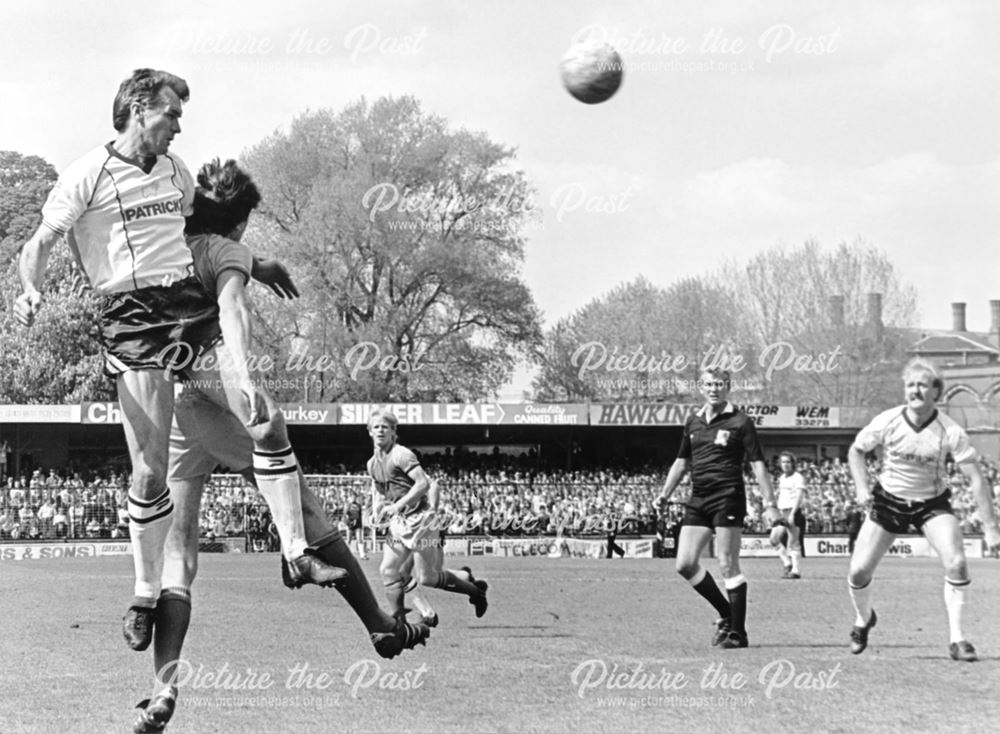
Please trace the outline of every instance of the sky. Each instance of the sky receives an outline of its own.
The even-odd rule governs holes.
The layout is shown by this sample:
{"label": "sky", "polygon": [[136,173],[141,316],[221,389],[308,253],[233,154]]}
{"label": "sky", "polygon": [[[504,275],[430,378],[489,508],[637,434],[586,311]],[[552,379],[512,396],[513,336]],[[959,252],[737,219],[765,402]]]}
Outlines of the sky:
{"label": "sky", "polygon": [[[920,326],[950,328],[952,301],[967,301],[969,329],[989,328],[988,300],[1000,297],[996,243],[1000,215],[994,201],[1000,180],[997,93],[1000,88],[999,7],[986,2],[844,2],[560,1],[258,2],[177,2],[155,6],[110,2],[81,4],[63,1],[6,7],[0,34],[0,148],[44,157],[60,169],[91,148],[112,138],[110,105],[119,82],[135,67],[160,67],[186,78],[193,91],[172,149],[194,167],[211,157],[235,157],[308,109],[341,108],[361,97],[412,94],[431,112],[517,149],[517,163],[536,189],[541,218],[530,226],[523,274],[549,325],[638,274],[661,286],[778,245],[795,246],[812,237],[827,247],[862,239],[885,251],[918,294]],[[624,61],[624,85],[604,104],[584,105],[561,87],[557,65],[571,44],[584,36],[614,45]]]}

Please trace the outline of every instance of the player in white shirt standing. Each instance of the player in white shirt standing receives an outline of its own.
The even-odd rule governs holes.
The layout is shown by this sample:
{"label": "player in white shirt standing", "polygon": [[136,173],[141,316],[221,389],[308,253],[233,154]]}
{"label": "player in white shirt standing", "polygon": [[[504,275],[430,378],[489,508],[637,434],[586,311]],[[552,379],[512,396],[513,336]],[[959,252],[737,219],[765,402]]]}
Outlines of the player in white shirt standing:
{"label": "player in white shirt standing", "polygon": [[[115,379],[133,471],[128,503],[136,580],[133,600],[123,620],[125,641],[133,650],[143,650],[150,645],[163,563],[163,549],[174,508],[167,485],[168,440],[173,410],[174,374],[184,371],[193,379],[199,376],[189,366],[192,359],[209,352],[220,337],[218,305],[193,276],[193,259],[184,237],[185,217],[192,212],[195,184],[181,159],[167,151],[179,131],[183,103],[190,97],[186,81],[164,71],[138,69],[120,85],[112,106],[116,139],[92,150],[63,171],[43,207],[43,222],[21,251],[20,270],[23,292],[15,302],[15,315],[22,324],[30,327],[42,305],[41,287],[51,249],[65,236],[77,262],[92,287],[102,297],[100,339],[104,350],[106,369]],[[295,458],[288,447],[275,447],[259,460],[272,467],[260,485],[278,525],[290,557],[299,563],[304,578],[327,586],[340,572],[307,555]],[[251,426],[266,416],[262,397],[251,388],[242,399],[250,405]]]}
{"label": "player in white shirt standing", "polygon": [[787,451],[780,454],[779,465],[782,473],[777,482],[778,493],[777,506],[782,515],[782,522],[788,529],[787,548],[783,543],[779,548],[779,556],[784,567],[785,578],[800,579],[801,575],[802,538],[801,529],[804,525],[804,518],[801,507],[806,487],[805,478],[796,471],[796,460],[794,455]]}
{"label": "player in white shirt standing", "polygon": [[[935,404],[943,393],[943,381],[935,367],[923,359],[913,359],[903,371],[905,405],[881,413],[858,434],[848,456],[859,503],[873,502],[861,530],[851,559],[848,582],[857,617],[851,633],[851,652],[858,655],[867,647],[869,632],[878,621],[872,603],[872,578],[876,566],[900,533],[906,533],[911,525],[922,531],[942,562],[945,572],[944,598],[950,625],[950,658],[970,662],[977,660],[975,648],[964,638],[961,620],[970,582],[960,526],[950,507],[950,493],[945,484],[947,459],[951,457],[967,479],[982,516],[987,543],[991,549],[1000,546],[1000,531],[989,494],[966,431],[949,417],[940,413]],[[865,455],[879,447],[882,451],[882,471],[874,487],[869,486]]]}

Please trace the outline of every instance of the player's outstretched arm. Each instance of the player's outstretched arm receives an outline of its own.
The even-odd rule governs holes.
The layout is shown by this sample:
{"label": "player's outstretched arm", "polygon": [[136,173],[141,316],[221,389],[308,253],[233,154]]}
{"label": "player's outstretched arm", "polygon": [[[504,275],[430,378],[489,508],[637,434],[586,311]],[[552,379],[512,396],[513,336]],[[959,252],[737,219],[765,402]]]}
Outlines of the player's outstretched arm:
{"label": "player's outstretched arm", "polygon": [[981,470],[977,462],[974,460],[957,465],[968,480],[971,492],[976,501],[982,520],[988,548],[992,551],[1000,550],[1000,527],[993,504],[990,489],[982,474]]}
{"label": "player's outstretched arm", "polygon": [[61,237],[58,233],[41,224],[22,249],[19,258],[19,273],[23,291],[15,301],[15,317],[23,326],[31,326],[42,302],[42,297],[40,291],[51,250]]}
{"label": "player's outstretched arm", "polygon": [[274,293],[280,298],[298,298],[300,294],[287,268],[279,261],[275,259],[261,259],[254,255],[251,273],[251,278],[271,288]]}
{"label": "player's outstretched arm", "polygon": [[854,444],[848,451],[848,464],[856,489],[856,498],[858,503],[862,505],[866,504],[871,498],[871,490],[869,486],[865,453]]}
{"label": "player's outstretched arm", "polygon": [[219,321],[226,349],[220,364],[227,394],[234,387],[248,400],[249,416],[245,424],[252,426],[264,423],[268,420],[269,414],[264,396],[252,381],[249,370],[249,359],[251,328],[250,314],[246,299],[244,274],[236,270],[226,270],[218,275],[217,286],[219,309]]}

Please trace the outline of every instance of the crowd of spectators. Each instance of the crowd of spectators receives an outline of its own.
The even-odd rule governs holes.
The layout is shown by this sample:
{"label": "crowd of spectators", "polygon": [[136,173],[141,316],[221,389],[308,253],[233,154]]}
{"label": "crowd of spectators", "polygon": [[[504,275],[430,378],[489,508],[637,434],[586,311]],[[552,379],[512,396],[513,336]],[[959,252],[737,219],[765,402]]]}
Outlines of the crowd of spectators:
{"label": "crowd of spectators", "polygon": [[[686,478],[662,517],[655,504],[665,477],[665,467],[613,468],[566,471],[532,469],[530,459],[498,457],[464,466],[451,457],[427,456],[422,464],[442,485],[449,532],[456,534],[519,535],[556,534],[583,535],[667,533],[679,521],[690,484]],[[83,477],[78,471],[65,475],[37,470],[30,477],[8,478],[0,490],[0,540],[27,539],[120,538],[128,535],[126,501],[128,478],[126,472]],[[215,475],[205,489],[201,507],[201,531],[206,539],[246,535],[255,550],[274,550],[279,546],[276,529],[261,496],[238,475]],[[853,485],[847,463],[838,459],[799,462],[809,489],[802,504],[809,534],[845,533],[851,513],[856,511]],[[311,475],[308,480],[334,524],[342,524],[348,505],[357,502],[367,518],[371,513],[370,485],[366,477],[357,475]],[[952,492],[952,504],[965,533],[982,532],[980,516],[963,474],[950,464],[945,479]],[[746,473],[748,509],[746,531],[765,533],[761,498],[750,472]],[[1000,470],[994,462],[981,458],[982,470],[996,502],[1000,504]],[[870,461],[870,473],[877,474],[878,463]],[[776,456],[770,463],[777,477]]]}
{"label": "crowd of spectators", "polygon": [[127,537],[128,514],[125,505],[128,482],[127,475],[112,472],[103,477],[85,481],[77,471],[64,476],[56,471],[45,473],[36,469],[30,477],[8,477],[0,491],[0,539],[29,539],[120,538]]}

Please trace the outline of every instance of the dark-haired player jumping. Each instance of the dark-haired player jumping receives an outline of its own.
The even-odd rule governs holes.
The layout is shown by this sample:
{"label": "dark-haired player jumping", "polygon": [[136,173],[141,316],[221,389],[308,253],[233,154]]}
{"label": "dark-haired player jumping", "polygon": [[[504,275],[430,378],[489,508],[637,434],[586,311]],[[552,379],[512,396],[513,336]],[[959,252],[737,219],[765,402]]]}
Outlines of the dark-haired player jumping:
{"label": "dark-haired player jumping", "polygon": [[[142,701],[134,732],[163,732],[176,707],[178,663],[191,614],[191,588],[197,569],[200,502],[205,482],[218,464],[239,470],[249,482],[261,485],[276,473],[286,473],[288,463],[282,454],[267,453],[273,442],[287,446],[287,433],[281,412],[268,393],[256,386],[249,371],[250,320],[245,288],[251,273],[252,257],[248,248],[238,242],[245,230],[248,217],[261,198],[251,179],[231,160],[222,165],[216,161],[200,169],[193,216],[187,222],[196,275],[218,299],[223,343],[218,347],[220,370],[211,379],[204,371],[198,380],[186,383],[176,401],[170,441],[169,483],[178,508],[167,540],[154,643],[154,690],[152,698]],[[367,628],[376,651],[388,659],[423,642],[430,634],[425,626],[408,624],[385,613],[380,607],[363,572],[341,535],[330,523],[319,500],[308,489],[297,466],[305,537],[311,557],[337,572],[337,588]],[[281,557],[286,586],[300,587],[303,581]],[[235,415],[214,392],[235,392],[240,401]],[[288,279],[280,290],[295,295],[294,287]],[[256,411],[256,421],[248,420],[251,409]]]}

